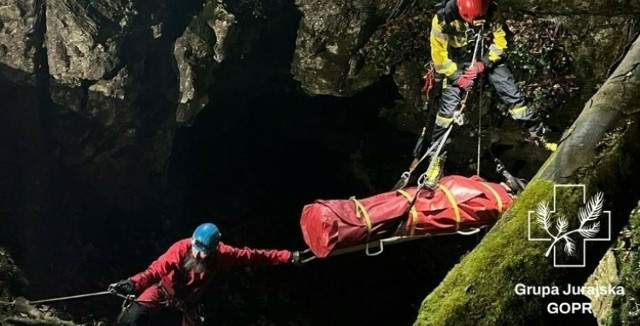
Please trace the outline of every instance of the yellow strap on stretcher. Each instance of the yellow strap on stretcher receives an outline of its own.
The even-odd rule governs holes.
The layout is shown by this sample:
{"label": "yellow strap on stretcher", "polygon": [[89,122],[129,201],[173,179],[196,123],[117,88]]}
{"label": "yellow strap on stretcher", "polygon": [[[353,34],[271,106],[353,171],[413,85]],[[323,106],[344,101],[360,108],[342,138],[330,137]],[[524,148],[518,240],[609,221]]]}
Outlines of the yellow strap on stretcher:
{"label": "yellow strap on stretcher", "polygon": [[459,230],[459,225],[461,217],[460,215],[460,211],[457,203],[454,197],[450,191],[447,187],[441,184],[438,184],[438,188],[445,194],[451,205],[454,211],[455,218],[456,222],[456,231]]}
{"label": "yellow strap on stretcher", "polygon": [[372,223],[369,215],[366,209],[363,205],[361,205],[363,204],[354,197],[349,198],[355,203],[356,209],[356,217],[360,219],[361,217],[361,212],[363,216],[364,216],[368,234],[367,237],[367,242],[371,233],[372,227]]}
{"label": "yellow strap on stretcher", "polygon": [[501,198],[495,189],[486,183],[480,182],[480,184],[484,186],[486,188],[493,194],[497,201],[498,205],[498,213],[501,214],[502,214],[503,210],[503,203]]}
{"label": "yellow strap on stretcher", "polygon": [[411,211],[412,220],[410,232],[410,236],[413,236],[415,232],[415,227],[417,223],[418,213],[414,205],[412,205],[413,203],[413,198],[410,194],[405,191],[401,189],[396,191],[404,196],[407,200],[411,206],[410,213]]}

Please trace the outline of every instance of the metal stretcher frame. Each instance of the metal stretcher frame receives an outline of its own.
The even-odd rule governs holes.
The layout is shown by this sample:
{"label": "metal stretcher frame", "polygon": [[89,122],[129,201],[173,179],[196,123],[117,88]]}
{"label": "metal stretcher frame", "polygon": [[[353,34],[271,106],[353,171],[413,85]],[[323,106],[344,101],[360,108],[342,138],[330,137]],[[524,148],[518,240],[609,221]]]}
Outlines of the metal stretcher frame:
{"label": "metal stretcher frame", "polygon": [[[368,243],[350,247],[337,249],[331,252],[326,258],[354,252],[364,250],[366,255],[370,257],[380,255],[384,250],[384,246],[426,238],[437,236],[452,235],[461,235],[466,236],[473,235],[490,226],[491,225],[483,225],[483,226],[471,228],[466,230],[460,230],[452,232],[433,234],[429,234],[409,236],[395,236],[370,242]],[[314,255],[312,256],[301,260],[301,263],[307,263],[318,258],[318,257]],[[305,249],[302,253],[306,255],[307,254],[312,253],[311,249]],[[375,252],[371,252],[371,248],[379,248],[379,250]]]}

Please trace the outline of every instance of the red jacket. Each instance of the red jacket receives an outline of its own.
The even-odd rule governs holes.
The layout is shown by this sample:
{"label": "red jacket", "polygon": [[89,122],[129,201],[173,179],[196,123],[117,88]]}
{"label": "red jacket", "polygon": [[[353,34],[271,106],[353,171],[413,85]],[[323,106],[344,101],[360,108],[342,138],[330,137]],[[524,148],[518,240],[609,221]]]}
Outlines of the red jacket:
{"label": "red jacket", "polygon": [[197,273],[191,270],[186,270],[183,266],[186,257],[191,254],[191,237],[176,242],[144,271],[130,278],[134,284],[136,292],[141,292],[160,281],[168,293],[190,304],[196,304],[213,279],[216,273],[229,267],[241,265],[246,266],[269,265],[283,264],[289,262],[291,257],[291,252],[287,250],[265,250],[251,249],[246,247],[241,249],[232,247],[221,242],[215,255],[209,260],[207,271],[201,273]]}

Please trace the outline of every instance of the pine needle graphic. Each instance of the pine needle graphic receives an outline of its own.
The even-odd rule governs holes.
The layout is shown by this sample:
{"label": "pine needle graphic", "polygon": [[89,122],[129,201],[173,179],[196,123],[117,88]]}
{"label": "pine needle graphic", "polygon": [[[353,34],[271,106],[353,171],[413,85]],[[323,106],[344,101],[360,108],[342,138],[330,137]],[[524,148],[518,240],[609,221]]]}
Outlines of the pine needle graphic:
{"label": "pine needle graphic", "polygon": [[580,208],[579,213],[579,219],[582,226],[586,222],[595,220],[601,215],[603,202],[603,193],[599,192],[588,201],[586,207]]}
{"label": "pine needle graphic", "polygon": [[566,217],[561,217],[557,220],[556,225],[556,229],[558,230],[558,234],[562,234],[563,233],[567,230],[568,224]]}
{"label": "pine needle graphic", "polygon": [[548,231],[550,224],[550,220],[549,216],[550,214],[548,206],[548,202],[544,201],[546,202],[540,202],[537,207],[536,214],[537,212],[537,221],[541,228]]}
{"label": "pine needle graphic", "polygon": [[539,202],[536,212],[537,216],[537,222],[544,231],[554,240],[544,255],[548,257],[552,250],[559,241],[565,240],[564,251],[568,256],[574,256],[576,251],[575,241],[569,236],[575,233],[579,233],[584,238],[592,238],[596,236],[600,230],[600,222],[596,220],[602,215],[603,199],[603,193],[599,192],[587,202],[585,206],[580,208],[578,214],[578,218],[580,223],[579,227],[571,231],[567,231],[569,222],[566,217],[559,217],[555,225],[557,232],[555,235],[550,231],[551,226],[549,206],[548,202]]}
{"label": "pine needle graphic", "polygon": [[600,222],[595,222],[589,227],[588,228],[585,224],[585,227],[579,229],[579,233],[585,238],[592,238],[599,232],[600,228]]}
{"label": "pine needle graphic", "polygon": [[575,244],[571,238],[567,237],[565,239],[565,245],[564,249],[565,253],[569,256],[573,256],[575,252]]}

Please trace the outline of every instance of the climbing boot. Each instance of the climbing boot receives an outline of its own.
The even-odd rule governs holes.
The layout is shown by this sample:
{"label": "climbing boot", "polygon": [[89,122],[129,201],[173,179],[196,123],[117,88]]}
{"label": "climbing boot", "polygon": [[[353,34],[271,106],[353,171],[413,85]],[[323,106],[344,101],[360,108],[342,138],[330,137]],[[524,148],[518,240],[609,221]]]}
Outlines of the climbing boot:
{"label": "climbing boot", "polygon": [[556,151],[558,146],[557,143],[550,142],[545,138],[545,134],[548,128],[541,122],[532,127],[528,128],[529,136],[527,140],[533,142],[536,146],[544,148],[552,152]]}
{"label": "climbing boot", "polygon": [[444,164],[445,159],[446,161],[446,152],[436,157],[432,157],[428,168],[423,177],[425,178],[424,182],[424,186],[432,190],[436,188],[442,175]]}

